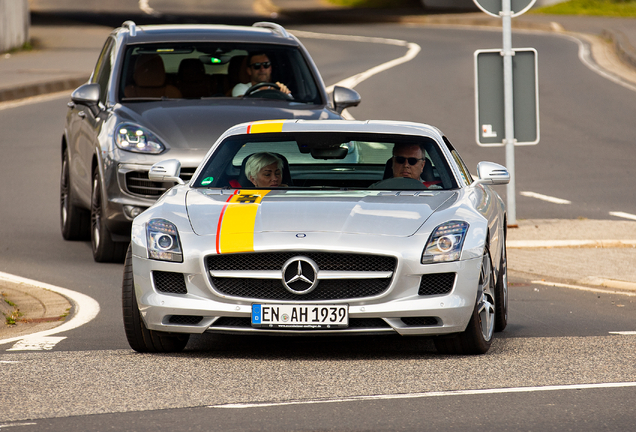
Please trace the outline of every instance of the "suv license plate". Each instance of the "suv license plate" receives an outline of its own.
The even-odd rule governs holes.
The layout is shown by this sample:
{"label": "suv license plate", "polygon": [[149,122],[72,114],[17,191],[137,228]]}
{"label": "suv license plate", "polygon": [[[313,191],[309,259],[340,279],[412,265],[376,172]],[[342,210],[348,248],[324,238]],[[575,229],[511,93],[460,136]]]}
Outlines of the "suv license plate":
{"label": "suv license plate", "polygon": [[251,322],[253,327],[266,328],[312,329],[325,329],[344,328],[348,327],[348,305],[302,305],[280,304],[252,304],[252,311]]}

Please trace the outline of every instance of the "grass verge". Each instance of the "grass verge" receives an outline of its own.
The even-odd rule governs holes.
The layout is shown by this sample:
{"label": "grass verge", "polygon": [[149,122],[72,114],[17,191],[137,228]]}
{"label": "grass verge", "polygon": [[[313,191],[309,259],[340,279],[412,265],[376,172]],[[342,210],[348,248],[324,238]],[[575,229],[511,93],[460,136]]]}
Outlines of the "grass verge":
{"label": "grass verge", "polygon": [[554,14],[567,15],[580,15],[603,16],[628,17],[636,17],[636,0],[571,0],[566,2],[531,10],[532,13]]}

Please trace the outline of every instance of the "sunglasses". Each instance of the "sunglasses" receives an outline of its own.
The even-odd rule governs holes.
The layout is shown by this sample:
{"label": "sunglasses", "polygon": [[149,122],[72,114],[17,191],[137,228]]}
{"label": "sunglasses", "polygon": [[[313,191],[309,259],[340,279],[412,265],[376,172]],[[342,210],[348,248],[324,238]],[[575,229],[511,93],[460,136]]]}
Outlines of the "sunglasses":
{"label": "sunglasses", "polygon": [[393,157],[396,163],[401,165],[408,161],[408,164],[412,166],[416,165],[418,162],[424,160],[423,158],[408,157],[408,158],[401,156],[395,156]]}
{"label": "sunglasses", "polygon": [[254,63],[250,65],[251,68],[255,70],[260,70],[261,68],[262,67],[266,69],[270,68],[271,64],[271,62],[264,62],[260,63]]}

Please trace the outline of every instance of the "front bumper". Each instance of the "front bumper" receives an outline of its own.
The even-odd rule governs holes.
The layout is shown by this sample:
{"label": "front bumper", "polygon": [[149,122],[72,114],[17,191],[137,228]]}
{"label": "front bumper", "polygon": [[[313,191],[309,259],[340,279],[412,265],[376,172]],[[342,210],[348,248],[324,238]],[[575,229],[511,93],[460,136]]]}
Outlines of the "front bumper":
{"label": "front bumper", "polygon": [[[441,335],[461,332],[465,330],[474,308],[481,264],[481,259],[477,258],[449,263],[431,264],[399,264],[388,289],[379,296],[355,299],[320,301],[312,301],[311,304],[349,304],[350,327],[346,328],[321,330],[252,328],[250,324],[253,303],[281,303],[277,301],[228,297],[216,292],[207,273],[203,271],[202,259],[186,259],[184,263],[174,263],[155,261],[133,254],[133,270],[137,300],[142,317],[148,329],[165,332],[200,334],[206,332],[261,334],[333,335],[342,334],[383,334],[390,333],[404,335]],[[423,274],[456,272],[455,282],[451,292],[445,295],[417,295]],[[172,272],[183,275],[185,293],[172,293],[160,292],[156,290],[153,271]],[[283,301],[282,303],[302,303],[306,302]]]}

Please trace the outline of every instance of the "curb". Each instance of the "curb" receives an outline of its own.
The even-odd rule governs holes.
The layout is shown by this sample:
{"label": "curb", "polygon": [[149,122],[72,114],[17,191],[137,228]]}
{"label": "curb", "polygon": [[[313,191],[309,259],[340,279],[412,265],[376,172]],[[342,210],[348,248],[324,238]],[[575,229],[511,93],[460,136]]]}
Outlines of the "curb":
{"label": "curb", "polygon": [[626,36],[621,31],[610,30],[604,29],[601,34],[602,37],[610,41],[612,44],[616,53],[620,59],[631,67],[636,68],[636,50],[629,42]]}
{"label": "curb", "polygon": [[4,324],[0,325],[0,340],[22,336],[26,337],[33,333],[58,327],[64,323],[72,308],[72,304],[63,295],[28,283],[3,280],[0,286],[0,290],[3,294],[3,303],[9,306],[5,300],[9,300],[14,306],[10,308],[20,312],[20,316],[16,318],[16,323],[12,325]]}

